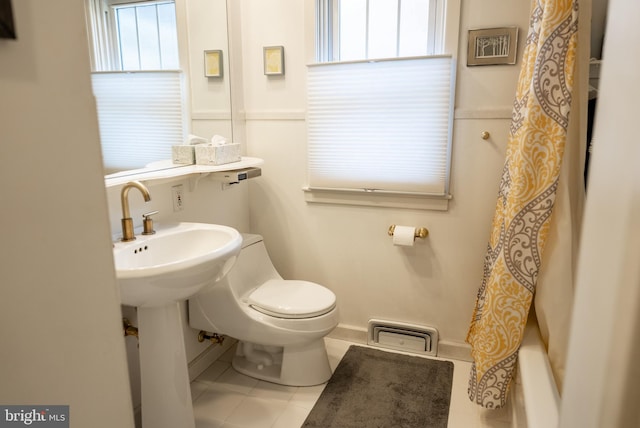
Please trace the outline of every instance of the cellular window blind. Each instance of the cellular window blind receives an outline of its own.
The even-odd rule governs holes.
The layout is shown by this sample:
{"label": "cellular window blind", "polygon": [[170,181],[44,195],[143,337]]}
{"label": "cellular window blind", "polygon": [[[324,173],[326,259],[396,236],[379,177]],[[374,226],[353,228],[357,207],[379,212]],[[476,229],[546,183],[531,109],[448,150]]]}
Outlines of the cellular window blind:
{"label": "cellular window blind", "polygon": [[447,196],[453,107],[454,64],[451,56],[436,56],[391,60],[317,64],[308,67],[308,171],[309,189],[350,190]]}
{"label": "cellular window blind", "polygon": [[149,162],[171,158],[171,146],[185,142],[185,120],[183,112],[182,77],[180,71],[157,71],[153,72],[136,72],[96,73],[92,74],[93,89],[96,100],[103,153],[103,162],[106,169],[125,169],[140,168],[142,160]]}

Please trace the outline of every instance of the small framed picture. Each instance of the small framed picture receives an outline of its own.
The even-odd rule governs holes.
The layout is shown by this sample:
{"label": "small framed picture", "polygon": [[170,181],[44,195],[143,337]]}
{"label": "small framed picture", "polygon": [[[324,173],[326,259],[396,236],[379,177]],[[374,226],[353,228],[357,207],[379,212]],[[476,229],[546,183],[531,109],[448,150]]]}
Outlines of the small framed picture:
{"label": "small framed picture", "polygon": [[205,77],[223,77],[223,55],[222,50],[205,50],[204,53],[204,57]]}
{"label": "small framed picture", "polygon": [[467,65],[471,66],[486,65],[515,64],[516,62],[518,31],[518,27],[505,27],[501,28],[496,28],[469,30],[468,43],[468,50]]}
{"label": "small framed picture", "polygon": [[284,46],[271,46],[269,47],[264,47],[263,50],[264,60],[264,75],[284,75]]}

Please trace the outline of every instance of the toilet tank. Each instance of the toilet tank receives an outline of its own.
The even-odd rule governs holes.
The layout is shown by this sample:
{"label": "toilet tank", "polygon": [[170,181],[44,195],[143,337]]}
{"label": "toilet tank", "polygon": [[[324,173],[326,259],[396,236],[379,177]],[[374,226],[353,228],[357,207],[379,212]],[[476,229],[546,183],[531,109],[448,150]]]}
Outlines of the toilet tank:
{"label": "toilet tank", "polygon": [[239,298],[265,282],[272,279],[282,279],[272,263],[265,247],[262,236],[254,234],[242,234],[243,240],[242,248],[233,267],[226,277],[234,295]]}

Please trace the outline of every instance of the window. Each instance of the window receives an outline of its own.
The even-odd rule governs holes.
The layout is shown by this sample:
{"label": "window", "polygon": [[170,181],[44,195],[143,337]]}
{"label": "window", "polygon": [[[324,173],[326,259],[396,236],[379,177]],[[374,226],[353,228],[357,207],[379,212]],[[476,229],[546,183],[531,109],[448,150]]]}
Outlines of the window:
{"label": "window", "polygon": [[94,47],[94,71],[128,71],[151,70],[176,70],[180,69],[176,23],[175,5],[173,1],[157,1],[137,2],[118,0],[91,0],[95,33],[101,33],[102,37],[96,40]]}
{"label": "window", "polygon": [[450,130],[452,60],[449,56],[391,61],[346,63],[329,66],[320,65],[310,67],[308,77],[308,106],[309,174],[314,187],[401,193],[445,195],[448,160],[448,138]]}
{"label": "window", "polygon": [[317,0],[318,26],[318,40],[320,44],[317,54],[317,62],[336,61],[345,61],[378,58],[405,57],[431,55],[441,52],[442,19],[438,19],[442,14],[441,0]]}
{"label": "window", "polygon": [[365,195],[367,199],[381,195],[393,195],[447,198],[450,157],[455,59],[450,55],[444,55],[444,0],[316,0],[316,58],[319,63],[308,66],[308,177],[307,200],[328,201],[320,195],[330,192],[343,194],[331,200],[345,200],[344,194]]}
{"label": "window", "polygon": [[151,162],[171,158],[171,145],[180,144],[185,140],[185,112],[183,75],[180,70],[175,1],[87,0],[87,9],[92,45],[93,77],[93,89],[96,100],[105,168],[109,172],[142,167]]}

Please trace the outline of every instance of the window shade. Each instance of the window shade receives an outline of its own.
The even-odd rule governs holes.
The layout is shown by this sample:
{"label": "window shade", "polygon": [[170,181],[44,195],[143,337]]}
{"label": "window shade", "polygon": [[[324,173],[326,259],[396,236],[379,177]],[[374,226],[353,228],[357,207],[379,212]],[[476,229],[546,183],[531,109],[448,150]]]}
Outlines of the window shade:
{"label": "window shade", "polygon": [[368,62],[313,64],[308,70],[308,160],[310,189],[336,189],[436,195],[447,196],[453,104],[453,62],[450,56],[440,56]]}
{"label": "window shade", "polygon": [[150,162],[171,158],[171,146],[185,142],[183,109],[182,80],[180,71],[113,73],[96,73],[92,75],[93,89],[96,100],[103,154],[105,168],[118,170],[139,168]]}

